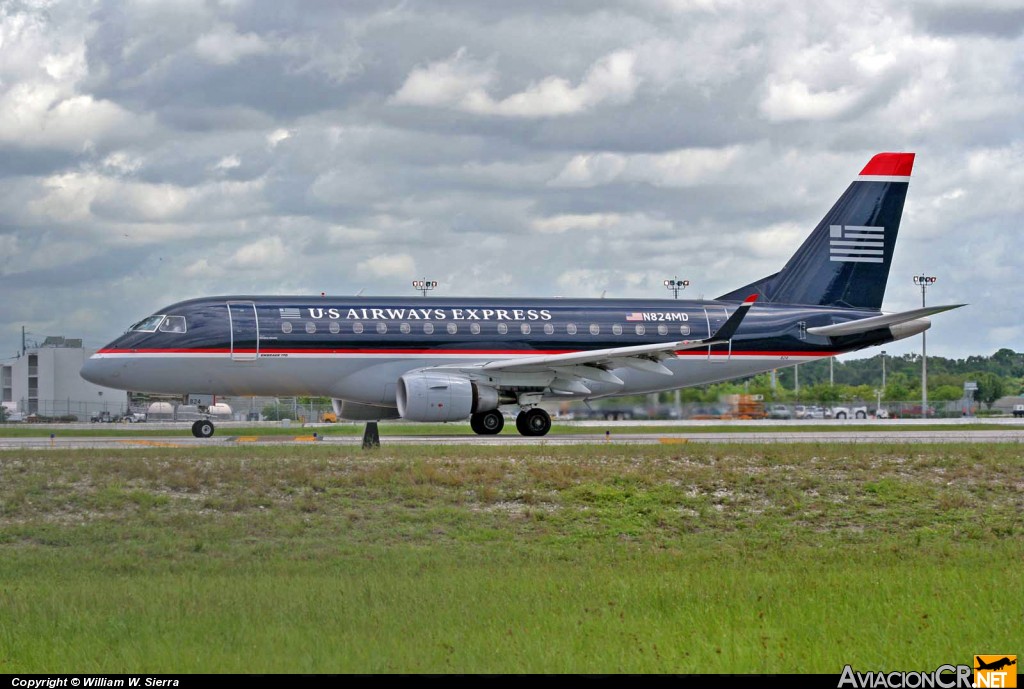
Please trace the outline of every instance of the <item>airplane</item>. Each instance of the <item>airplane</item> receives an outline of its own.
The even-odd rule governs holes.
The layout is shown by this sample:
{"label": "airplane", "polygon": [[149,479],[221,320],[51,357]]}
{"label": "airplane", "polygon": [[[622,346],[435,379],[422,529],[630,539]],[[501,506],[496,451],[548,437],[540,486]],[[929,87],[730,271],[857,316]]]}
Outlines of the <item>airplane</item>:
{"label": "airplane", "polygon": [[976,656],[977,665],[976,670],[989,670],[998,671],[1005,667],[1016,664],[1016,659],[1011,660],[1008,656],[1006,656],[993,662],[987,663],[980,660],[980,656]]}
{"label": "airplane", "polygon": [[[541,402],[583,400],[664,391],[738,378],[883,344],[918,334],[931,327],[928,316],[964,305],[959,304],[885,313],[881,308],[915,155],[911,153],[875,154],[780,271],[711,300],[624,299],[284,296],[215,296],[179,302],[141,320],[85,362],[80,375],[98,385],[141,392],[181,394],[205,409],[216,396],[329,396],[339,419],[372,422],[400,419],[423,422],[469,421],[476,434],[495,435],[504,429],[504,411],[517,412],[516,429],[524,436],[544,436],[552,421]],[[196,437],[213,436],[214,424],[207,418],[192,425]]]}

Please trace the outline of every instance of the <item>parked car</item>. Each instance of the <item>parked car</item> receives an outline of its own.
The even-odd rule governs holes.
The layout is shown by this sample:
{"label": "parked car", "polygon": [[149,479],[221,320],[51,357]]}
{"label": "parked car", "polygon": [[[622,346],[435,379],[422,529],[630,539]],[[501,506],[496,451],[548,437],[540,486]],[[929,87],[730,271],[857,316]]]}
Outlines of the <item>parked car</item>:
{"label": "parked car", "polygon": [[816,406],[811,406],[797,405],[795,408],[795,417],[799,419],[823,419],[827,417],[825,411],[822,407]]}
{"label": "parked car", "polygon": [[1013,408],[1013,416],[1019,418],[1024,416],[1024,404],[1016,404]]}
{"label": "parked car", "polygon": [[783,404],[772,404],[767,411],[767,417],[770,419],[791,419],[793,415],[789,407]]}
{"label": "parked car", "polygon": [[[921,405],[915,405],[913,406],[903,407],[898,414],[894,415],[906,418],[922,418],[922,409]],[[926,411],[926,417],[935,417],[935,408],[929,404]]]}

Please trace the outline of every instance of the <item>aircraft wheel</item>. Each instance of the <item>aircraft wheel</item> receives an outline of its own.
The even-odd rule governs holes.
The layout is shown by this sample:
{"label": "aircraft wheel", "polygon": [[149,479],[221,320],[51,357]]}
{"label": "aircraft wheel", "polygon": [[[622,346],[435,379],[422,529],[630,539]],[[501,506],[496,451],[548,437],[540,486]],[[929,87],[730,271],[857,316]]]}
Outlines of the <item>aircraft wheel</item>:
{"label": "aircraft wheel", "polygon": [[473,414],[470,420],[472,430],[479,435],[496,435],[502,431],[504,424],[504,419],[502,414],[497,410],[491,410],[491,411]]}
{"label": "aircraft wheel", "polygon": [[207,438],[212,437],[215,431],[214,424],[208,420],[198,420],[192,426],[192,434],[198,438]]}
{"label": "aircraft wheel", "polygon": [[536,407],[523,411],[518,415],[516,421],[517,429],[523,436],[543,436],[547,434],[551,427],[551,419],[548,413],[540,408]]}

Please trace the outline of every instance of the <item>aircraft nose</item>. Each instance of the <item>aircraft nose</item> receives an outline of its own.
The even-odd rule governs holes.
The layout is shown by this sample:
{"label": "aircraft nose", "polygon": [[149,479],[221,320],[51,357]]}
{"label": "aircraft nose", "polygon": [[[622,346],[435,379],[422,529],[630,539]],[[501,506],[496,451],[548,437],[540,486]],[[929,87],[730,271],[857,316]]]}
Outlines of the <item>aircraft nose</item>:
{"label": "aircraft nose", "polygon": [[119,375],[119,368],[113,361],[106,359],[94,356],[86,360],[81,369],[80,374],[82,378],[94,384],[109,387],[118,387],[117,382]]}

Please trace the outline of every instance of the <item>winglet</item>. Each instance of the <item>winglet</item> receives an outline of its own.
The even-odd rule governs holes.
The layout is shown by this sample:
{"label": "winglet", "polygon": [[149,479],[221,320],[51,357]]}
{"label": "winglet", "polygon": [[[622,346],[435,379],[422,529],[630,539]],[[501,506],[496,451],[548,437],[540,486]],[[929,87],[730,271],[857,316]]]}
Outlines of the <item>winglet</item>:
{"label": "winglet", "polygon": [[750,294],[739,306],[736,310],[726,321],[707,341],[709,343],[725,342],[732,338],[750,308],[758,298],[757,294]]}

